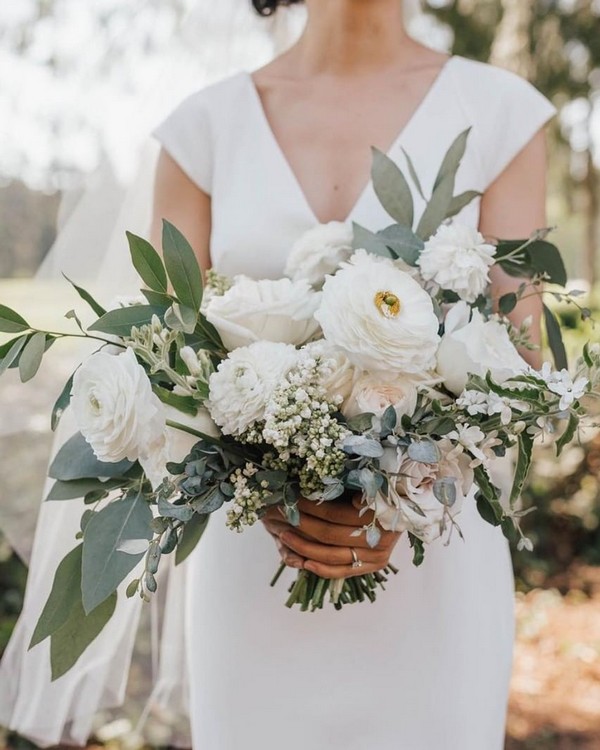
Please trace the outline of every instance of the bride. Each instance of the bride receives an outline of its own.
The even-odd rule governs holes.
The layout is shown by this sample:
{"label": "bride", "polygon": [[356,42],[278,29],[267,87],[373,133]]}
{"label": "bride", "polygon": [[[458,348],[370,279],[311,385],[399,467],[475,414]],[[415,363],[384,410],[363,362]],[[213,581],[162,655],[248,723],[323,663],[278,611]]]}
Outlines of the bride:
{"label": "bride", "polygon": [[[299,529],[288,526],[277,512],[265,518],[264,526],[232,540],[223,524],[212,524],[191,559],[187,615],[194,748],[287,750],[501,750],[503,743],[513,639],[513,582],[508,547],[503,536],[480,519],[472,502],[460,514],[465,543],[455,538],[449,548],[433,543],[421,568],[412,567],[407,539],[388,531],[374,551],[350,534],[363,524],[353,507],[305,503]],[[419,44],[406,34],[400,0],[306,0],[309,21],[297,45],[259,70],[237,74],[188,97],[154,132],[162,146],[156,177],[153,238],[158,243],[161,219],[167,218],[187,234],[203,266],[224,273],[276,278],[282,275],[288,251],[299,235],[319,223],[355,221],[375,231],[389,224],[369,181],[370,145],[385,151],[397,163],[409,152],[427,193],[445,150],[461,130],[472,127],[467,151],[459,172],[457,190],[477,188],[483,198],[462,211],[461,220],[477,225],[487,237],[522,238],[545,224],[545,141],[542,127],[555,110],[529,83],[508,72],[458,56],[446,56]],[[356,548],[367,572],[383,568],[390,560],[401,570],[375,604],[309,615],[284,609],[280,592],[264,585],[277,561],[267,530],[286,565],[335,578],[353,575],[351,546]],[[521,302],[511,317],[516,325],[532,315],[534,338],[539,339],[540,308],[534,298]],[[492,281],[495,297],[516,288],[519,282],[496,272]],[[278,0],[253,0],[254,8],[265,16],[277,11]]]}
{"label": "bride", "polygon": [[[179,573],[184,602],[168,593],[165,619],[182,620],[184,649],[177,639],[166,642],[167,691],[188,690],[194,750],[502,750],[514,632],[512,570],[507,542],[499,531],[483,521],[472,502],[464,504],[460,519],[464,542],[455,535],[448,547],[433,541],[420,568],[413,567],[407,536],[387,533],[373,551],[351,533],[364,523],[350,505],[302,505],[301,526],[292,529],[276,513],[236,538],[215,518]],[[477,189],[482,198],[463,209],[459,218],[490,237],[523,237],[545,224],[545,124],[556,110],[535,88],[512,73],[458,56],[446,56],[414,41],[406,32],[401,0],[306,0],[308,21],[299,42],[257,72],[240,72],[189,96],[154,131],[161,148],[155,179],[152,240],[158,246],[162,219],[168,219],[189,238],[203,266],[228,275],[281,277],[291,245],[307,230],[332,221],[360,224],[374,231],[391,224],[370,183],[370,146],[376,146],[404,168],[404,152],[412,158],[425,194],[430,193],[443,155],[459,133],[471,127],[467,149],[457,176],[456,192]],[[82,658],[76,673],[46,684],[47,653],[26,648],[44,597],[37,594],[64,551],[51,551],[47,543],[28,582],[26,608],[5,655],[0,673],[0,720],[43,743],[52,744],[70,719],[72,738],[87,736],[89,707],[121,700],[137,615],[130,600]],[[282,585],[272,590],[267,585],[281,557],[291,582],[300,567],[334,579],[353,575],[353,554],[363,562],[361,573],[377,570],[391,562],[400,570],[374,604],[304,613],[282,606]],[[516,325],[531,315],[534,338],[539,338],[540,311],[534,297],[520,302],[511,317]],[[493,295],[511,291],[518,283],[495,270]],[[252,0],[261,15],[277,13],[278,0]],[[415,213],[422,211],[426,201],[415,191]],[[182,662],[168,656],[184,651]]]}

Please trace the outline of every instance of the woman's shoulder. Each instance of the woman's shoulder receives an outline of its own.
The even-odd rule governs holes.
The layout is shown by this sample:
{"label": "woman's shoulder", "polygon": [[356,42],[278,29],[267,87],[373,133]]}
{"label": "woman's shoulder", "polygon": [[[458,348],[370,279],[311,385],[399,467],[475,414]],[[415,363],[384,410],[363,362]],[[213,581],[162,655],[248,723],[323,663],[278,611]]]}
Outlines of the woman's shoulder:
{"label": "woman's shoulder", "polygon": [[533,106],[547,106],[553,109],[553,105],[530,81],[515,72],[490,63],[472,59],[457,54],[453,58],[453,69],[456,92],[465,107],[469,109],[484,107],[490,107],[494,110],[506,106],[518,106],[522,104]]}
{"label": "woman's shoulder", "polygon": [[226,104],[234,101],[240,89],[244,84],[248,73],[243,71],[228,76],[216,81],[198,88],[188,94],[176,104],[172,112],[185,116],[204,113],[209,114],[217,112]]}

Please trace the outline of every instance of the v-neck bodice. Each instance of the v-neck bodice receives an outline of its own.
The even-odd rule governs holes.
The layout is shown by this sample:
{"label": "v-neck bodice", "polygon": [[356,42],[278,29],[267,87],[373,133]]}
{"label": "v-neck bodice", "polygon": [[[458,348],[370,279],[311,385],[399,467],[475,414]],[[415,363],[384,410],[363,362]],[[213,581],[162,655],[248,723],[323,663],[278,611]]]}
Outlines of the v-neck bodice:
{"label": "v-neck bodice", "polygon": [[[252,75],[247,73],[246,78],[256,112],[256,116],[262,126],[265,138],[271,143],[274,157],[281,163],[282,179],[288,179],[295,184],[298,194],[299,201],[303,203],[313,222],[319,223],[317,212],[305,189],[302,185],[288,157],[285,153],[268,119],[263,103]],[[417,126],[422,114],[430,104],[430,100],[434,100],[438,90],[442,85],[448,69],[455,58],[450,55],[441,67],[413,110],[394,136],[392,140],[384,150],[389,155],[395,151],[413,127]],[[371,181],[369,177],[357,192],[356,197],[343,221],[349,222],[371,186]],[[366,151],[369,144],[365,144]]]}
{"label": "v-neck bodice", "polygon": [[[212,197],[211,259],[214,267],[223,274],[275,278],[281,275],[292,244],[318,221],[270,127],[250,73],[244,71],[189,96],[154,132],[161,144],[195,183]],[[457,176],[456,193],[471,189],[483,192],[555,111],[551,103],[530,84],[511,72],[455,55],[448,60],[388,150],[388,155],[406,171],[405,151],[411,156],[426,196],[431,191],[440,162],[453,139],[467,127],[471,127],[468,146]],[[369,180],[346,219],[377,231],[393,222],[380,205]],[[479,220],[479,202],[474,202],[461,212],[460,220],[476,225]],[[424,200],[413,190],[416,221],[424,208]]]}

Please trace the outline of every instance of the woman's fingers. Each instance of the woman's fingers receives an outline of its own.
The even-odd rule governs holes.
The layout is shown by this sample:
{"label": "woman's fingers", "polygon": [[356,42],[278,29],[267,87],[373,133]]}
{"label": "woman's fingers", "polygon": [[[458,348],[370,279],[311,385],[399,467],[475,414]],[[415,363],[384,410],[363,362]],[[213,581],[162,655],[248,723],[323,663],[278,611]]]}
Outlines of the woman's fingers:
{"label": "woman's fingers", "polygon": [[313,561],[309,561],[304,564],[304,568],[314,573],[323,578],[332,579],[349,578],[377,572],[386,566],[384,565],[363,564],[361,568],[352,568],[352,566],[334,565],[330,565]]}
{"label": "woman's fingers", "polygon": [[[282,533],[281,540],[285,545],[303,557],[318,562],[338,566],[344,566],[351,565],[353,561],[351,546],[328,546],[306,538],[299,534],[289,530]],[[365,563],[370,563],[376,565],[386,564],[386,553],[375,550],[365,549],[356,554],[358,559]]]}
{"label": "woman's fingers", "polygon": [[327,501],[319,503],[302,498],[298,503],[298,507],[301,512],[327,521],[332,523],[357,527],[361,527],[371,522],[373,518],[373,511],[368,510],[361,516],[359,512],[359,508],[352,503],[347,501]]}

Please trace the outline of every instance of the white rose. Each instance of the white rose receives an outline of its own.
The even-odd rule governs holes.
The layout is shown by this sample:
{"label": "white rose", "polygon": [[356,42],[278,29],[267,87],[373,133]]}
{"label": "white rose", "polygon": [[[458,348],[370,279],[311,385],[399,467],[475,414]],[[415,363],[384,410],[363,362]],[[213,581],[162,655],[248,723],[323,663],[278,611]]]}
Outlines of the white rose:
{"label": "white rose", "polygon": [[347,417],[351,417],[361,413],[371,413],[380,418],[389,406],[393,406],[399,420],[404,414],[412,415],[416,407],[418,391],[416,382],[405,376],[393,376],[382,374],[363,373],[357,379],[349,397],[342,407],[341,412]]}
{"label": "white rose", "polygon": [[169,462],[180,462],[188,455],[194,445],[198,442],[199,438],[180,429],[165,425],[167,420],[189,427],[197,431],[213,437],[218,437],[219,431],[207,410],[202,406],[195,416],[183,413],[171,406],[165,404],[163,414],[165,419],[162,435],[141,462],[146,475],[155,489],[165,477],[170,476],[165,466]]}
{"label": "white rose", "polygon": [[209,398],[206,404],[211,416],[226,435],[239,435],[257,422],[264,419],[267,404],[277,386],[297,360],[297,353],[294,347],[287,344],[263,341],[233,350],[209,378]]}
{"label": "white rose", "polygon": [[323,288],[321,305],[315,315],[322,328],[326,340],[342,349],[353,364],[366,371],[387,370],[397,372],[420,373],[433,365],[439,341],[437,320],[430,297],[417,282],[386,259],[376,257],[360,249],[354,255],[349,263],[345,263],[335,276],[328,277]]}
{"label": "white rose", "polygon": [[148,455],[163,440],[165,420],[163,404],[152,391],[151,384],[144,369],[138,362],[132,348],[127,348],[123,354],[115,355],[100,351],[89,357],[74,374],[71,403],[78,428],[92,448],[97,458],[102,461],[115,463],[125,459],[135,461]]}
{"label": "white rose", "polygon": [[432,281],[443,289],[455,292],[460,298],[473,303],[486,289],[489,283],[489,268],[494,264],[495,246],[485,242],[484,237],[474,227],[458,224],[441,225],[436,234],[427,241],[418,261],[422,277],[427,281]]}
{"label": "white rose", "polygon": [[496,320],[485,320],[478,310],[473,309],[471,320],[469,321],[470,307],[462,301],[452,307],[446,316],[444,333],[439,347],[437,359],[437,369],[449,390],[457,395],[461,393],[466,385],[469,373],[484,376],[489,369],[495,381],[500,384],[509,378],[529,370],[529,366],[519,354],[510,339],[506,326]]}
{"label": "white rose", "polygon": [[328,396],[333,399],[334,397],[339,396],[344,400],[348,398],[352,390],[356,371],[354,367],[343,352],[322,339],[317,341],[309,343],[303,347],[303,351],[310,353],[313,356],[319,356],[325,359],[331,360],[333,365],[329,376],[320,381],[320,385],[324,387]]}
{"label": "white rose", "polygon": [[306,232],[293,246],[284,271],[285,275],[295,280],[305,279],[316,288],[321,288],[327,275],[335,273],[342,262],[348,260],[352,253],[353,233],[351,226],[341,222],[332,221],[326,224],[321,224]]}
{"label": "white rose", "polygon": [[306,280],[293,282],[286,278],[275,280],[255,280],[248,277],[240,276],[235,279],[233,286],[222,295],[213,297],[206,306],[206,317],[217,329],[227,350],[231,351],[236,348],[258,341],[282,342],[297,345],[305,343],[317,332],[318,326],[313,315],[319,304],[319,296],[310,286]]}
{"label": "white rose", "polygon": [[449,441],[440,441],[438,445],[442,460],[437,464],[426,464],[411,460],[401,448],[386,448],[380,463],[382,469],[390,474],[388,496],[377,495],[374,509],[379,523],[384,529],[396,531],[409,531],[427,544],[442,535],[449,524],[446,514],[446,508],[436,497],[433,490],[434,483],[441,479],[454,480],[453,485],[456,492],[456,499],[448,509],[453,518],[459,513],[472,485],[473,473],[469,466],[469,459],[461,451],[453,449]]}

